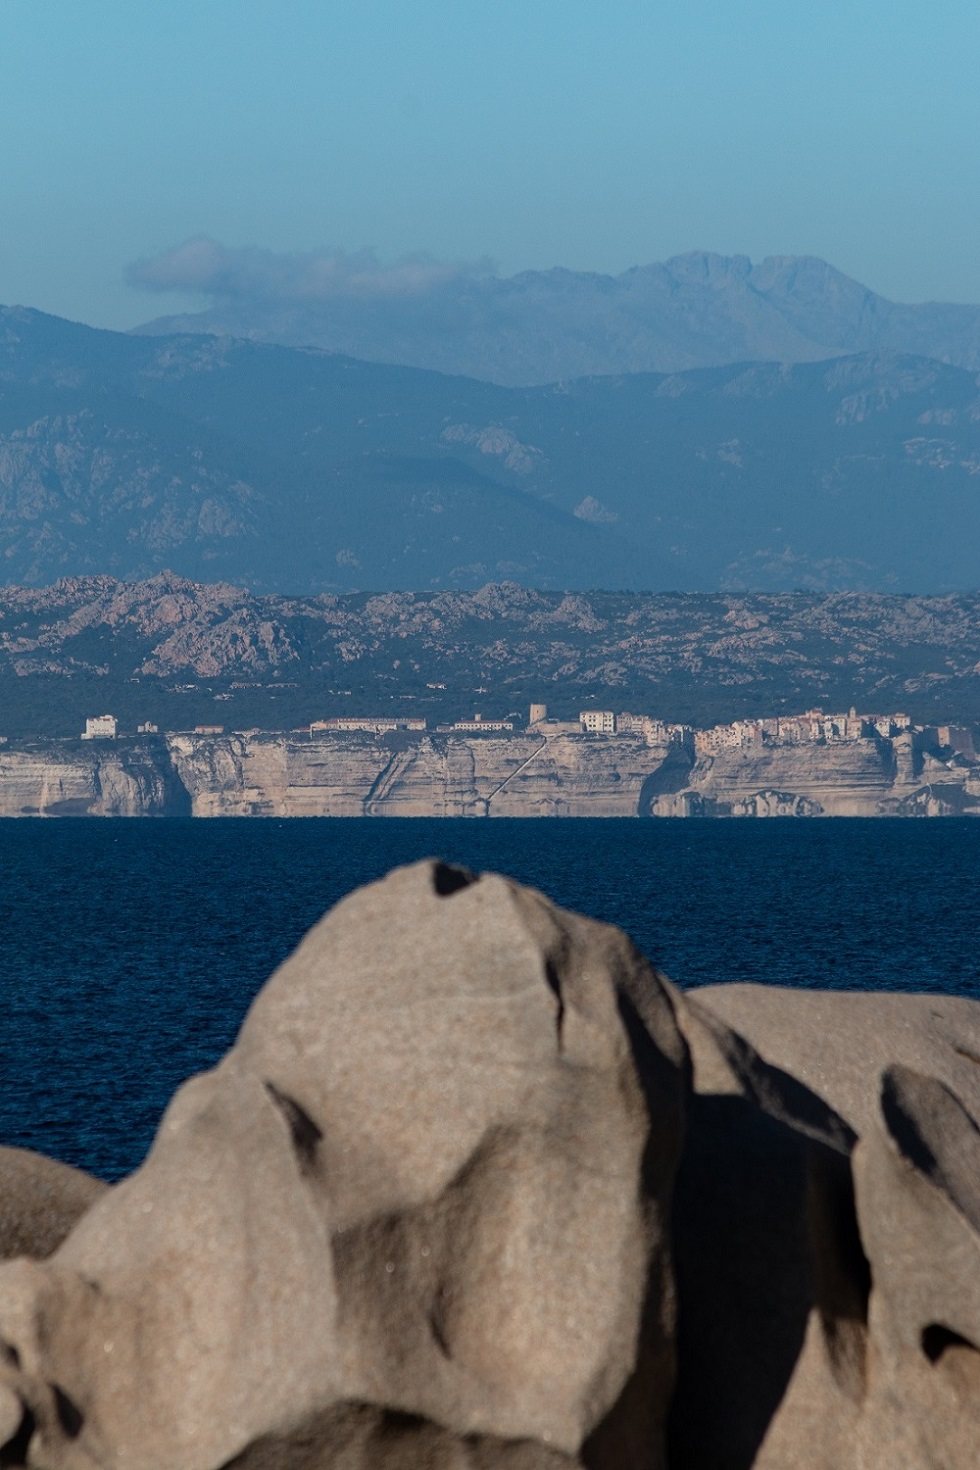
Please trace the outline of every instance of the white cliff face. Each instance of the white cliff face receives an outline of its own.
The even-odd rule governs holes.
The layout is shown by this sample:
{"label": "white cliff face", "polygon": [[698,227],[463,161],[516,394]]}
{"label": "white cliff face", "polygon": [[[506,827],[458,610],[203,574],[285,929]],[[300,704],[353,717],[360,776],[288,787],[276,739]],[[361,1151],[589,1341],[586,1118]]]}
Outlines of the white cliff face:
{"label": "white cliff face", "polygon": [[735,816],[810,815],[855,816],[879,814],[879,806],[891,796],[896,778],[896,758],[889,743],[866,740],[833,745],[809,744],[723,750],[696,763],[690,784],[705,801],[718,804]]}
{"label": "white cliff face", "polygon": [[490,802],[491,814],[501,816],[634,816],[640,813],[644,787],[662,769],[667,753],[664,748],[648,747],[642,738],[562,735],[542,741],[534,740],[534,747],[502,788],[495,793]]}
{"label": "white cliff face", "polygon": [[695,760],[681,747],[649,747],[641,737],[622,735],[441,735],[297,734],[173,735],[154,741],[49,741],[0,750],[0,816],[276,816],[616,817],[637,816],[936,816],[980,813],[980,764],[915,753],[911,737],[727,749]]}
{"label": "white cliff face", "polygon": [[188,794],[177,778],[165,745],[94,743],[87,747],[80,743],[48,741],[14,750],[0,750],[0,817],[39,816],[157,816],[190,814]]}
{"label": "white cliff face", "polygon": [[660,769],[666,752],[649,748],[641,738],[620,737],[614,740],[582,736],[538,737],[430,736],[386,742],[368,735],[324,735],[314,739],[302,736],[175,736],[169,741],[176,767],[191,796],[193,815],[354,816],[631,816],[638,815],[644,783]]}
{"label": "white cliff face", "polygon": [[697,760],[683,789],[655,798],[651,811],[655,816],[932,816],[980,813],[980,768],[915,753],[911,735],[901,735],[891,739],[868,739],[844,742],[752,746],[722,750]]}

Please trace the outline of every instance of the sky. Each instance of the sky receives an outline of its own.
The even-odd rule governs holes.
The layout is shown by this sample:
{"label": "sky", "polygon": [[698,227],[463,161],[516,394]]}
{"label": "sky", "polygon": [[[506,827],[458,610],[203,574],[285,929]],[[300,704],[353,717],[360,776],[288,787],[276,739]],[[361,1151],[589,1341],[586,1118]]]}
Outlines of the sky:
{"label": "sky", "polygon": [[151,263],[200,236],[231,253],[245,251],[391,263],[469,263],[505,274],[554,266],[613,273],[696,248],[751,256],[814,253],[892,299],[980,302],[980,4],[969,0],[612,0],[261,0],[97,0],[0,0],[0,298],[106,327],[126,328],[162,314],[204,306],[206,299]]}

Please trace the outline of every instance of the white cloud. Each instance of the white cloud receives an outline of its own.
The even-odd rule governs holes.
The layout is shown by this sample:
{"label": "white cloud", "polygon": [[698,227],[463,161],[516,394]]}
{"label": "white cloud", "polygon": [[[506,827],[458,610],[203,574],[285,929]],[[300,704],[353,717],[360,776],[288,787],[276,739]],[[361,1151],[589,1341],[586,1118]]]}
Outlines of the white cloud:
{"label": "white cloud", "polygon": [[346,299],[373,300],[426,297],[461,281],[492,275],[490,262],[470,264],[437,261],[426,257],[406,257],[388,264],[382,263],[373,252],[316,251],[301,253],[280,253],[252,247],[231,248],[205,236],[196,236],[156,256],[134,262],[126,270],[127,283],[143,290],[200,293],[221,300],[245,300],[286,305],[312,305]]}

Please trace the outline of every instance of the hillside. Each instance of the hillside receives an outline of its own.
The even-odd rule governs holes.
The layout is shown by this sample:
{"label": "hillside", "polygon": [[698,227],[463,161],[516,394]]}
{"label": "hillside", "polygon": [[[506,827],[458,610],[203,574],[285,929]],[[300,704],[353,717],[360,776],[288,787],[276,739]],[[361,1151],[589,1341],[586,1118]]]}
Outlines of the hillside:
{"label": "hillside", "polygon": [[818,704],[827,710],[904,711],[920,722],[980,722],[980,595],[922,598],[851,594],[709,595],[559,594],[493,584],[478,591],[285,598],[163,576],[131,585],[105,577],[70,579],[42,589],[8,588],[0,591],[0,735],[78,735],[86,716],[112,711],[129,731],[147,720],[171,730],[218,723],[230,730],[294,728],[336,713],[422,715],[432,724],[472,715],[525,719],[530,701],[545,701],[554,715],[575,718],[583,707],[626,709],[699,725],[745,717],[796,712]]}
{"label": "hillside", "polygon": [[201,581],[225,580],[269,592],[469,588],[500,580],[553,589],[901,591],[936,594],[970,588],[980,583],[980,398],[974,373],[921,358],[859,355],[828,363],[740,365],[682,373],[591,378],[534,389],[515,389],[315,352],[203,337],[151,338],[101,332],[29,311],[0,311],[0,531],[5,581],[36,585],[89,572],[137,580],[168,569]]}

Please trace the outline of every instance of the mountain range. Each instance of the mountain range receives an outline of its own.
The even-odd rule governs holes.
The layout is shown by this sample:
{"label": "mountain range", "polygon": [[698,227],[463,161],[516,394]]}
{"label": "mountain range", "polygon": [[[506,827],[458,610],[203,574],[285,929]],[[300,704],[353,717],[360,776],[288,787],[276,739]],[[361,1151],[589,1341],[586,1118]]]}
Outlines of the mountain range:
{"label": "mountain range", "polygon": [[289,598],[161,575],[141,583],[123,583],[107,576],[64,579],[49,588],[0,588],[0,734],[77,736],[87,716],[110,710],[130,733],[147,720],[171,730],[218,723],[230,729],[297,727],[331,714],[425,716],[430,724],[472,716],[526,720],[530,702],[545,700],[552,714],[573,719],[588,706],[645,712],[702,725],[739,717],[794,713],[818,704],[827,710],[903,711],[922,723],[980,721],[980,595],[924,599],[874,594],[678,595],[543,592],[503,583],[475,591],[406,592]]}
{"label": "mountain range", "polygon": [[980,577],[980,396],[974,372],[924,358],[866,354],[807,364],[744,364],[672,374],[627,374],[518,390],[408,367],[368,363],[330,353],[207,336],[145,337],[99,331],[26,309],[0,309],[0,544],[5,582],[40,585],[66,575],[101,573],[132,580],[168,569],[191,578],[290,593],[396,588],[476,588],[495,579],[548,588],[629,588],[678,591],[834,589],[939,593],[977,586]]}
{"label": "mountain range", "polygon": [[313,346],[370,361],[402,364],[514,386],[539,385],[586,376],[646,372],[672,373],[749,361],[807,362],[866,352],[922,356],[980,371],[980,306],[943,303],[908,305],[892,302],[813,256],[773,256],[755,264],[746,257],[693,252],[612,275],[557,269],[524,272],[510,277],[454,269],[340,271],[335,257],[287,257],[259,251],[236,251],[207,240],[192,241],[132,270],[134,283],[166,290],[193,287],[212,297],[208,310],[161,318],[137,329],[144,334],[207,333],[301,347]]}

